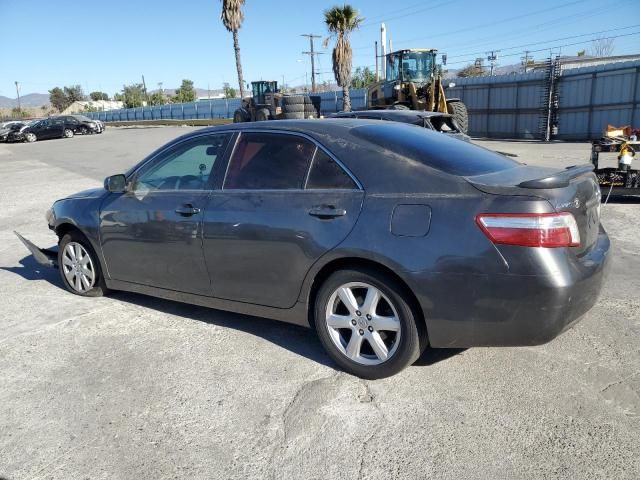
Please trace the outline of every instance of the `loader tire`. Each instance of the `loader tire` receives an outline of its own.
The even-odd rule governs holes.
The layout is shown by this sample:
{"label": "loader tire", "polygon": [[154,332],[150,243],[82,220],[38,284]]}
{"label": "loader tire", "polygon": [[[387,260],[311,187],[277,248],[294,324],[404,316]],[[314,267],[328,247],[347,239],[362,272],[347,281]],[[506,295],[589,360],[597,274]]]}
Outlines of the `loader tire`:
{"label": "loader tire", "polygon": [[291,95],[289,96],[283,96],[281,100],[281,103],[283,107],[287,105],[304,105],[306,96],[302,95]]}
{"label": "loader tire", "polygon": [[453,101],[446,104],[449,112],[453,117],[462,133],[467,134],[468,132],[468,112],[465,104],[459,101]]}
{"label": "loader tire", "polygon": [[284,113],[283,115],[284,119],[305,119],[305,113],[303,112],[293,112],[291,113]]}
{"label": "loader tire", "polygon": [[283,104],[282,107],[282,112],[285,113],[295,113],[304,112],[306,107],[304,104],[291,104],[287,105]]}

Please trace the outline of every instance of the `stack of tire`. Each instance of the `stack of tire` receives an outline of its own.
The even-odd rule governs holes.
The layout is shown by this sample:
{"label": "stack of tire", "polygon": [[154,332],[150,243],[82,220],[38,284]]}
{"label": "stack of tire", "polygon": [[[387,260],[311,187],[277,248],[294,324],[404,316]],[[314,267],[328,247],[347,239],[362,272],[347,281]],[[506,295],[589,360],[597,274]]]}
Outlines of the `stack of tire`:
{"label": "stack of tire", "polygon": [[288,95],[281,98],[281,106],[284,119],[295,119],[318,118],[320,114],[320,104],[321,100],[319,96],[293,95]]}

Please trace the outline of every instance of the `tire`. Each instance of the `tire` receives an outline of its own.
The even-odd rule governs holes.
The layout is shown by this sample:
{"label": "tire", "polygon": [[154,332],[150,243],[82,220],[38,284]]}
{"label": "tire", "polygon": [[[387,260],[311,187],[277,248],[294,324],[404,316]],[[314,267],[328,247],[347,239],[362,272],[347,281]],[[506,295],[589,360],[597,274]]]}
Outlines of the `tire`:
{"label": "tire", "polygon": [[303,112],[293,112],[291,113],[283,113],[283,118],[286,119],[305,119],[305,113]]}
{"label": "tire", "polygon": [[88,135],[89,133],[89,129],[87,127],[83,126],[82,128],[81,126],[81,131],[79,132],[83,135]]}
{"label": "tire", "polygon": [[407,106],[403,104],[394,104],[389,107],[390,110],[409,110],[411,109]]}
{"label": "tire", "polygon": [[233,123],[242,123],[248,121],[248,120],[245,113],[242,109],[238,109],[234,111],[233,119]]}
{"label": "tire", "polygon": [[304,105],[305,103],[305,99],[309,97],[302,95],[291,95],[289,96],[283,96],[281,100],[281,103],[283,107],[286,105]]}
{"label": "tire", "polygon": [[468,132],[468,112],[465,104],[461,102],[457,101],[450,102],[446,104],[449,112],[453,117],[462,133],[467,134]]}
{"label": "tire", "polygon": [[[422,325],[420,317],[411,306],[412,302],[404,289],[393,278],[375,271],[366,269],[350,269],[337,271],[326,280],[318,292],[315,305],[315,327],[321,342],[329,355],[342,369],[358,377],[369,379],[378,379],[394,375],[416,361],[426,345],[426,332]],[[341,300],[339,290],[344,288],[349,289],[356,304],[350,308]],[[379,299],[371,309],[366,306],[367,293],[377,293]],[[352,339],[358,347],[350,352]],[[375,322],[376,317],[385,321]],[[374,350],[374,343],[378,346]],[[385,359],[384,352],[388,355]]]}
{"label": "tire", "polygon": [[73,130],[69,129],[64,129],[63,132],[63,137],[66,138],[71,138],[75,135],[74,134]]}
{"label": "tire", "polygon": [[95,252],[86,238],[79,232],[73,231],[64,235],[59,242],[58,261],[59,269],[63,283],[68,291],[80,296],[91,297],[97,297],[109,293],[103,277],[99,260]]}
{"label": "tire", "polygon": [[268,109],[264,108],[256,111],[256,121],[268,121],[270,118],[270,113]]}
{"label": "tire", "polygon": [[293,113],[304,112],[307,106],[303,104],[298,104],[284,105],[283,103],[282,108],[282,112],[285,113]]}
{"label": "tire", "polygon": [[37,141],[37,137],[34,133],[30,132],[26,134],[24,138],[26,142],[31,143]]}

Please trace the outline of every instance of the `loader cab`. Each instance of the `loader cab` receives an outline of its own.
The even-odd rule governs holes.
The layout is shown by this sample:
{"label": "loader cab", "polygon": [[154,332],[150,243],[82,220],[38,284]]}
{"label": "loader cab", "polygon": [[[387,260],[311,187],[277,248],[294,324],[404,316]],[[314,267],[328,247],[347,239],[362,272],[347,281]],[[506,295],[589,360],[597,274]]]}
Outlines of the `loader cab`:
{"label": "loader cab", "polygon": [[273,94],[278,93],[278,86],[277,81],[257,81],[251,83],[252,87],[252,93],[255,104],[264,104],[271,103],[271,98],[273,98]]}
{"label": "loader cab", "polygon": [[386,57],[386,83],[399,82],[410,82],[418,84],[424,84],[432,81],[436,72],[436,56],[437,50],[433,49],[424,50],[420,49],[403,50],[390,53]]}

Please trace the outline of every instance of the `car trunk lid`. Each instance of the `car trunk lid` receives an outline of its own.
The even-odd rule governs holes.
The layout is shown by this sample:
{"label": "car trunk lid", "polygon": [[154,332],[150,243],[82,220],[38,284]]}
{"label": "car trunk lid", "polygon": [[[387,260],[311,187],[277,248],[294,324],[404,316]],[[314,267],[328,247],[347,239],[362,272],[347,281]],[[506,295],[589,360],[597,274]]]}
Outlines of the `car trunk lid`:
{"label": "car trunk lid", "polygon": [[589,250],[595,243],[598,236],[600,220],[600,190],[591,165],[574,166],[561,170],[551,168],[533,167],[523,165],[517,167],[483,175],[464,178],[476,188],[486,193],[497,195],[512,195],[544,198],[549,202],[556,212],[568,212],[573,215],[578,226],[581,240],[579,247],[575,247],[575,253],[579,255]]}

